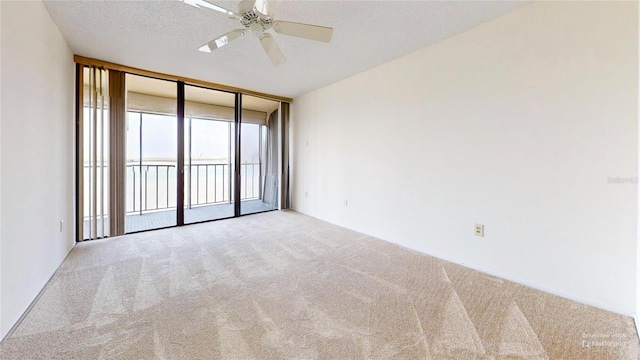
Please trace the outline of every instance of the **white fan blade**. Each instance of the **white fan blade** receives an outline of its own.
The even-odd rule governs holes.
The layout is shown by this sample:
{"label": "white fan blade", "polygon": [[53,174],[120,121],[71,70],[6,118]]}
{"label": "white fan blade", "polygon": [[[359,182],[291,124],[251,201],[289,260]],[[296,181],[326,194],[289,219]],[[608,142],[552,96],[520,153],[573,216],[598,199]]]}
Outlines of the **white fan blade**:
{"label": "white fan blade", "polygon": [[241,0],[238,5],[238,13],[240,14],[244,14],[249,11],[253,10],[255,5],[256,0]]}
{"label": "white fan blade", "polygon": [[186,4],[199,8],[203,7],[206,8],[219,12],[223,13],[236,18],[239,18],[240,16],[234,12],[221,7],[204,0],[178,0],[185,3]]}
{"label": "white fan blade", "polygon": [[254,7],[256,11],[265,16],[269,16],[273,18],[279,4],[279,0],[256,0],[255,3]]}
{"label": "white fan blade", "polygon": [[327,43],[331,41],[333,30],[332,28],[308,24],[299,23],[284,21],[274,21],[273,29],[280,34],[303,38]]}
{"label": "white fan blade", "polygon": [[260,41],[263,47],[269,58],[274,66],[282,65],[286,63],[286,59],[285,58],[274,39],[270,34],[266,33],[260,37]]}
{"label": "white fan blade", "polygon": [[241,37],[246,33],[246,29],[237,29],[229,32],[215,39],[204,45],[197,50],[209,53],[228,44],[228,43]]}

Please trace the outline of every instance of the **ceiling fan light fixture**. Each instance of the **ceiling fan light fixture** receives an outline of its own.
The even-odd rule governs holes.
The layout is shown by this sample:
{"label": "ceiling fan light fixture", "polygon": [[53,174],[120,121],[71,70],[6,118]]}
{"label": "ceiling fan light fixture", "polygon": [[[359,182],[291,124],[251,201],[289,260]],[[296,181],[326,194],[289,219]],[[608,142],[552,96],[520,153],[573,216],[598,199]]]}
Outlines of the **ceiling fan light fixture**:
{"label": "ceiling fan light fixture", "polygon": [[256,22],[254,22],[249,25],[249,29],[251,32],[252,33],[259,36],[264,32],[263,27],[260,23]]}

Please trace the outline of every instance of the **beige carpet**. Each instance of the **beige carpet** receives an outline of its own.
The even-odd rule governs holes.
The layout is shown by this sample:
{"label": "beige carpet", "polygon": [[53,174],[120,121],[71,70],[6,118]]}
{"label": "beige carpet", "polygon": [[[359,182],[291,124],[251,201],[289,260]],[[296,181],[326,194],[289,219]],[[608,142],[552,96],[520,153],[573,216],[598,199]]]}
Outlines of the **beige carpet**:
{"label": "beige carpet", "polygon": [[45,289],[40,299],[18,328],[0,344],[0,359],[389,359],[638,359],[638,342],[632,319],[583,305],[477,272],[293,212],[273,212],[234,219],[78,244]]}

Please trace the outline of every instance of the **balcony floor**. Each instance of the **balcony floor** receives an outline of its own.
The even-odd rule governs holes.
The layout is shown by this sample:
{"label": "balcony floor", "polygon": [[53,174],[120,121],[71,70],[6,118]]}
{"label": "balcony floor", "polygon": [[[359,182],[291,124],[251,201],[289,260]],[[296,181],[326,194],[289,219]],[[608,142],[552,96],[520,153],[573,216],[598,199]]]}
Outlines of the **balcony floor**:
{"label": "balcony floor", "polygon": [[[168,227],[176,225],[176,209],[170,209],[168,210],[141,214],[135,214],[127,215],[125,219],[125,232],[128,233],[160,228]],[[189,209],[185,209],[184,213],[185,219],[185,224],[193,223],[217,219],[234,217],[234,208],[233,204],[224,203],[220,204],[200,206]],[[241,214],[244,215],[274,210],[274,208],[262,202],[262,200],[247,200],[241,202]],[[89,227],[89,221],[84,221],[84,233],[87,234]],[[98,221],[98,234],[101,234],[101,225]],[[105,226],[109,220],[105,219]]]}

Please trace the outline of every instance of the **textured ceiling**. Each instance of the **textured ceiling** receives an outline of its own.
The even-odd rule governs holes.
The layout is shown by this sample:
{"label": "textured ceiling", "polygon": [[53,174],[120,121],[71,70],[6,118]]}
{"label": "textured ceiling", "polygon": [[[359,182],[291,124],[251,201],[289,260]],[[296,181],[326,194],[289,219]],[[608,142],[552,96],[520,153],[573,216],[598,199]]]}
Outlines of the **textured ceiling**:
{"label": "textured ceiling", "polygon": [[[288,61],[285,65],[276,68],[271,64],[256,38],[249,34],[210,54],[197,51],[199,47],[216,37],[240,26],[238,21],[208,10],[198,9],[177,1],[45,1],[45,5],[75,54],[153,71],[193,78],[282,96],[295,97],[351,76],[459,33],[523,6],[529,2],[468,1],[280,1],[274,19],[309,23],[333,27],[334,35],[331,43],[327,44],[276,34],[274,36]],[[210,1],[236,11],[239,1]]]}

